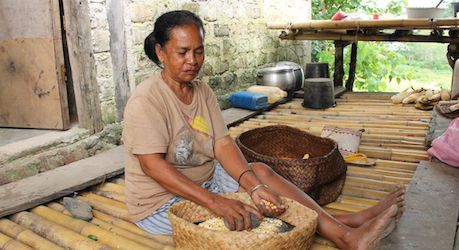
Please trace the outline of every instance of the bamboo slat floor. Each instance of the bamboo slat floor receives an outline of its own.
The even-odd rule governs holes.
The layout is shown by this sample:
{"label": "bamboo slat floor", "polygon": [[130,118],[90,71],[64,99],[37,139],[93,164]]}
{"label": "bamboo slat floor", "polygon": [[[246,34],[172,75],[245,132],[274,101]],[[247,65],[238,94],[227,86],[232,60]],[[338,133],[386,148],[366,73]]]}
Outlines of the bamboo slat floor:
{"label": "bamboo slat floor", "polygon": [[[277,124],[283,124],[296,127],[314,134],[319,135],[323,125],[338,125],[354,128],[365,128],[360,148],[361,152],[376,160],[376,165],[372,167],[362,167],[349,165],[344,190],[336,201],[325,206],[326,210],[333,214],[360,211],[376,203],[398,184],[408,185],[420,161],[428,158],[424,146],[425,136],[430,118],[430,112],[416,110],[413,106],[391,105],[387,94],[354,93],[346,93],[337,101],[338,107],[325,110],[314,110],[302,108],[300,99],[295,99],[272,110],[230,128],[230,135],[235,137],[244,131],[258,127]],[[140,229],[128,220],[124,194],[124,179],[114,178],[100,185],[94,186],[80,193],[77,197],[92,204],[94,217],[90,222],[74,219],[63,207],[61,199],[0,219],[0,249],[102,249],[106,246],[116,249],[173,249],[174,245],[171,237],[150,234]],[[335,249],[332,243],[318,236],[312,249]]]}

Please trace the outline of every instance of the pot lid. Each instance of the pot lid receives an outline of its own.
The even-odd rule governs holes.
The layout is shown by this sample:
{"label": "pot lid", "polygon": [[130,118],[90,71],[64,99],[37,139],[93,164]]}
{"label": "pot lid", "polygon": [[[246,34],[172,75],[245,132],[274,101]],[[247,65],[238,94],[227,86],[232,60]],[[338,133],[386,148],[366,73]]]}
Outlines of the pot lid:
{"label": "pot lid", "polygon": [[275,66],[288,66],[293,68],[294,69],[301,69],[301,66],[298,64],[294,62],[286,61],[280,61],[275,64]]}
{"label": "pot lid", "polygon": [[271,73],[277,73],[292,72],[293,68],[289,66],[272,66],[274,67],[270,67],[262,68],[257,70],[257,74],[262,74],[260,75]]}

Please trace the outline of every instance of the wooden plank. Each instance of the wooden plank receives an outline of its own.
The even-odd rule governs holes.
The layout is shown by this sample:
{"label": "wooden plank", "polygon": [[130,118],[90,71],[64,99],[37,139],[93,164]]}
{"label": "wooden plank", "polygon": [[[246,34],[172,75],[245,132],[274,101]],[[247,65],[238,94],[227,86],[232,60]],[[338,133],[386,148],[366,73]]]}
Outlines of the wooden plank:
{"label": "wooden plank", "polygon": [[390,236],[382,241],[379,249],[453,249],[459,210],[459,169],[451,167],[441,163],[437,163],[422,161],[418,167],[410,186],[407,190],[406,199],[406,211],[402,217],[398,226]]}
{"label": "wooden plank", "polygon": [[98,92],[98,86],[96,78],[96,72],[95,61],[92,49],[91,31],[90,24],[88,0],[81,0],[79,1],[62,1],[63,5],[65,21],[65,29],[71,73],[68,77],[72,77],[78,116],[78,120],[80,127],[88,129],[91,133],[100,132],[103,128],[103,124]]}
{"label": "wooden plank", "polygon": [[90,186],[103,182],[108,178],[121,174],[124,170],[124,154],[123,147],[120,146],[89,158],[72,163],[19,181],[0,186],[0,196],[2,201],[0,204],[0,217],[8,215],[24,210],[72,193]]}
{"label": "wooden plank", "polygon": [[130,94],[127,61],[127,51],[125,35],[124,14],[124,1],[109,1],[107,4],[107,14],[110,37],[110,52],[113,68],[113,79],[115,86],[115,100],[117,116],[117,121],[122,121],[123,117],[124,109]]}
{"label": "wooden plank", "polygon": [[30,37],[52,37],[52,20],[50,14],[50,0],[16,1],[18,0],[2,0],[0,3],[0,15],[1,19],[0,40],[5,40],[13,38],[18,38],[22,37],[26,34]]}
{"label": "wooden plank", "polygon": [[69,119],[66,88],[63,77],[63,68],[64,63],[62,46],[60,18],[58,4],[58,0],[40,0],[26,1],[4,0],[0,2],[2,22],[0,34],[0,74],[2,78],[0,93],[0,126],[7,127],[60,129],[68,129],[70,124]]}
{"label": "wooden plank", "polygon": [[228,127],[236,124],[247,119],[256,115],[260,113],[259,112],[238,108],[230,108],[222,111],[223,118]]}

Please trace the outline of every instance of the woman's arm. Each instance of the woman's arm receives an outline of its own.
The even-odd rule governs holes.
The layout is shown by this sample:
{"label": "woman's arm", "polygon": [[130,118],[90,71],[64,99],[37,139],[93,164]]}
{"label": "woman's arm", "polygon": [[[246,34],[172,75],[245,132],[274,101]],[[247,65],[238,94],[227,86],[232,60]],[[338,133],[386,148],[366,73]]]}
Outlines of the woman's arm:
{"label": "woman's arm", "polygon": [[204,206],[208,206],[209,204],[213,203],[214,195],[203,188],[196,184],[173,167],[174,166],[164,159],[164,154],[147,154],[145,155],[137,155],[142,169],[144,173],[152,178],[165,189],[174,194],[180,196]]}
{"label": "woman's arm", "polygon": [[[262,183],[253,172],[247,172],[240,178],[242,173],[246,170],[250,168],[245,158],[233,139],[229,136],[225,136],[216,141],[214,150],[216,158],[222,165],[225,169],[235,180],[240,180],[239,184],[245,191],[249,192]],[[262,188],[258,188],[250,195],[259,210],[266,215],[278,215],[284,212],[284,208],[278,195],[274,193],[271,189],[265,186]],[[277,209],[273,209],[261,202],[263,200],[268,200],[276,205]]]}
{"label": "woman's arm", "polygon": [[261,216],[257,210],[239,201],[225,198],[217,194],[208,191],[192,181],[174,168],[173,165],[164,159],[164,154],[147,154],[145,155],[137,155],[142,169],[144,173],[152,178],[168,191],[203,206],[208,208],[216,214],[226,219],[229,223],[231,229],[241,230],[250,228],[250,224],[249,211],[260,217]]}

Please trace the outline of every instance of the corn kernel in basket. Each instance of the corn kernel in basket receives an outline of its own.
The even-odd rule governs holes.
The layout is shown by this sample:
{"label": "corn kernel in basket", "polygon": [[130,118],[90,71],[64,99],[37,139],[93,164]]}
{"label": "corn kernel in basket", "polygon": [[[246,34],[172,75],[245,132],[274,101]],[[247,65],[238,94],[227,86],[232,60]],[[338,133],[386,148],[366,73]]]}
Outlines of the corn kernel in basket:
{"label": "corn kernel in basket", "polygon": [[[277,233],[278,231],[281,227],[283,223],[280,219],[275,218],[271,218],[265,217],[261,222],[261,223],[258,227],[251,230],[250,232],[258,233],[263,234],[270,234]],[[201,222],[198,226],[213,230],[220,231],[231,231],[224,225],[224,221],[223,218],[221,218],[215,217],[217,218],[212,218],[203,222]],[[248,232],[245,230],[241,232]]]}

